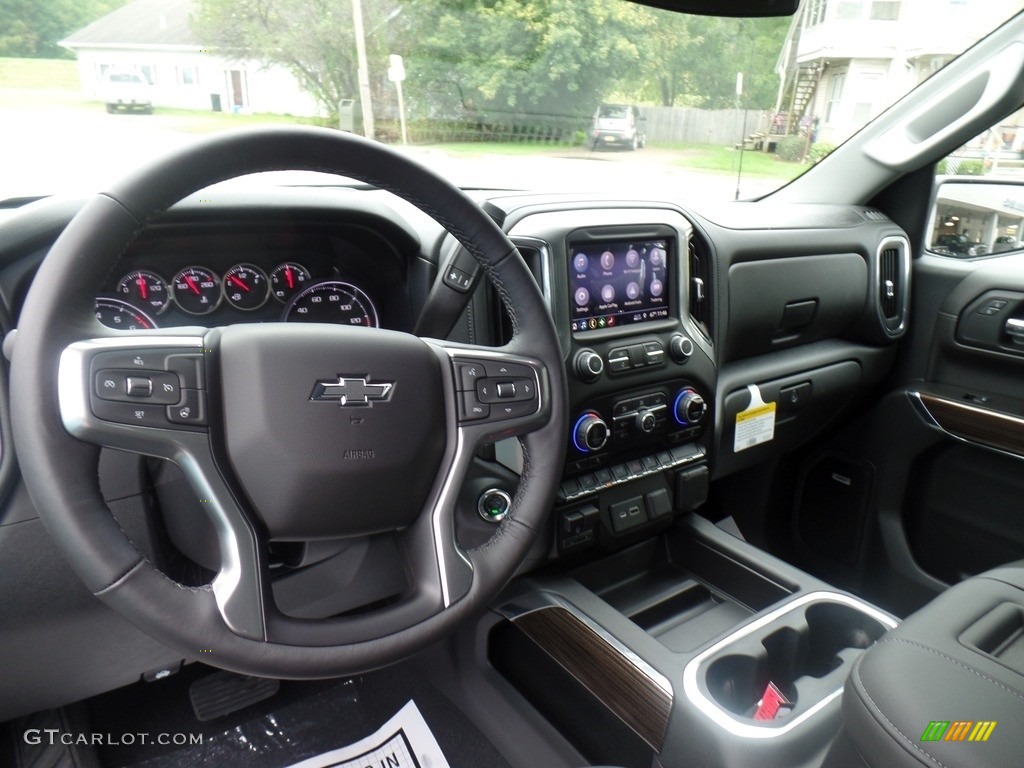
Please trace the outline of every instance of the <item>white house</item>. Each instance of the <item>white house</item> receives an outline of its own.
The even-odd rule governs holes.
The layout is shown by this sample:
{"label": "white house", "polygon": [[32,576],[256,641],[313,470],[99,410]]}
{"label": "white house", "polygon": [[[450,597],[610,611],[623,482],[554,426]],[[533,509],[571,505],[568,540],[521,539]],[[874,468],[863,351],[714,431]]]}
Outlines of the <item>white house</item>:
{"label": "white house", "polygon": [[320,113],[316,102],[299,84],[292,74],[282,67],[249,60],[238,60],[204,45],[192,32],[190,20],[193,10],[192,0],[134,0],[71,35],[59,44],[76,52],[80,78],[85,96],[96,97],[102,80],[108,71],[132,71],[142,75],[153,85],[153,102],[156,107],[234,110],[312,116]]}
{"label": "white house", "polygon": [[[840,143],[899,98],[983,36],[997,22],[1020,10],[1020,0],[804,0],[791,27],[777,68],[783,80],[777,111],[787,117],[790,125],[817,126],[817,140]],[[1012,143],[1024,142],[1024,130]]]}

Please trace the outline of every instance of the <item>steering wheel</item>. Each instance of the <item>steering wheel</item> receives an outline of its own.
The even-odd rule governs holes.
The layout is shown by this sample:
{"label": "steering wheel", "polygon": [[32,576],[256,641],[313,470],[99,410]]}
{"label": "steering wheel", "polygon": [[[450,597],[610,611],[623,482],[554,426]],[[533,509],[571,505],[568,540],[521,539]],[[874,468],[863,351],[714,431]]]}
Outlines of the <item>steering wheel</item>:
{"label": "steering wheel", "polygon": [[[456,187],[413,161],[379,144],[327,129],[291,127],[236,131],[210,138],[153,163],[88,201],[53,246],[39,269],[22,310],[11,367],[15,445],[24,479],[41,518],[58,547],[91,592],[143,630],[186,657],[247,674],[293,678],[345,675],[389,664],[434,642],[495,596],[521,562],[544,522],[560,476],[566,431],[565,386],[557,337],[541,294],[517,250],[494,222]],[[143,226],[181,198],[214,183],[249,173],[287,169],[336,173],[391,191],[435,218],[478,260],[510,315],[514,337],[502,348],[479,347],[385,330],[306,324],[261,324],[128,332],[109,330],[95,319],[93,299]],[[215,528],[221,566],[209,586],[186,587],[163,574],[136,549],[111,515],[100,493],[97,468],[100,446],[168,459],[180,466]],[[392,531],[403,555],[408,587],[396,602],[356,615],[309,620],[285,615],[273,602],[267,559],[269,542],[338,539]],[[507,515],[485,545],[464,550],[455,538],[454,512],[458,491],[479,443],[516,436],[524,457],[520,484]],[[483,380],[501,387],[506,400],[488,403]]]}

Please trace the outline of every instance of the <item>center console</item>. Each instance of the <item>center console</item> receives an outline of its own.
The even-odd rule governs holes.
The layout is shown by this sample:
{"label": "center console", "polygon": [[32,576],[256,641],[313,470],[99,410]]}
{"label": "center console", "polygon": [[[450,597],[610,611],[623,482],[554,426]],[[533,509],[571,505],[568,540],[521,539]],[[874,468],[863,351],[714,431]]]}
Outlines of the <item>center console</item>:
{"label": "center console", "polygon": [[820,766],[841,723],[840,698],[854,662],[898,623],[893,617],[762,552],[692,513],[681,517],[666,533],[571,570],[521,580],[503,599],[498,609],[507,621],[492,626],[488,639],[489,659],[495,668],[592,763],[628,766],[758,766],[788,768]]}
{"label": "center console", "polygon": [[556,557],[573,558],[619,549],[670,526],[674,514],[702,505],[708,493],[710,430],[714,415],[715,368],[710,340],[689,312],[691,292],[698,283],[690,273],[689,251],[693,225],[675,209],[617,208],[613,211],[600,209],[534,212],[513,225],[509,234],[521,249],[542,255],[534,267],[545,291],[562,346],[567,373],[570,415],[564,472],[553,519]]}

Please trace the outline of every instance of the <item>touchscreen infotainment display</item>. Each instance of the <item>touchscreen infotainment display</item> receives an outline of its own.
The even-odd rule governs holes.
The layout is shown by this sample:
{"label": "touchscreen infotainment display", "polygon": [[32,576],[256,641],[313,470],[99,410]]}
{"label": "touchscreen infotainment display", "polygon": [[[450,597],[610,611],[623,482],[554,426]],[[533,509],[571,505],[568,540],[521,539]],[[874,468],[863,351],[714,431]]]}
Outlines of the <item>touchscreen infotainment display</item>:
{"label": "touchscreen infotainment display", "polygon": [[572,331],[583,331],[632,325],[669,316],[669,267],[671,238],[645,241],[590,241],[569,243],[569,282]]}

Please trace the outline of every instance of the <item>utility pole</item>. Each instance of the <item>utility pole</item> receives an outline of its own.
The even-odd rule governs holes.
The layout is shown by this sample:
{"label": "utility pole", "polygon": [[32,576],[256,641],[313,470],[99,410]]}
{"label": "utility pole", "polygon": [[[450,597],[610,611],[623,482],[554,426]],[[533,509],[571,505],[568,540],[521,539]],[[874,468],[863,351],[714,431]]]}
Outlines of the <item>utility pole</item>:
{"label": "utility pole", "polygon": [[352,0],[354,30],[355,34],[357,55],[357,74],[362,112],[364,133],[367,138],[371,139],[375,137],[374,125],[369,78],[361,0]]}

